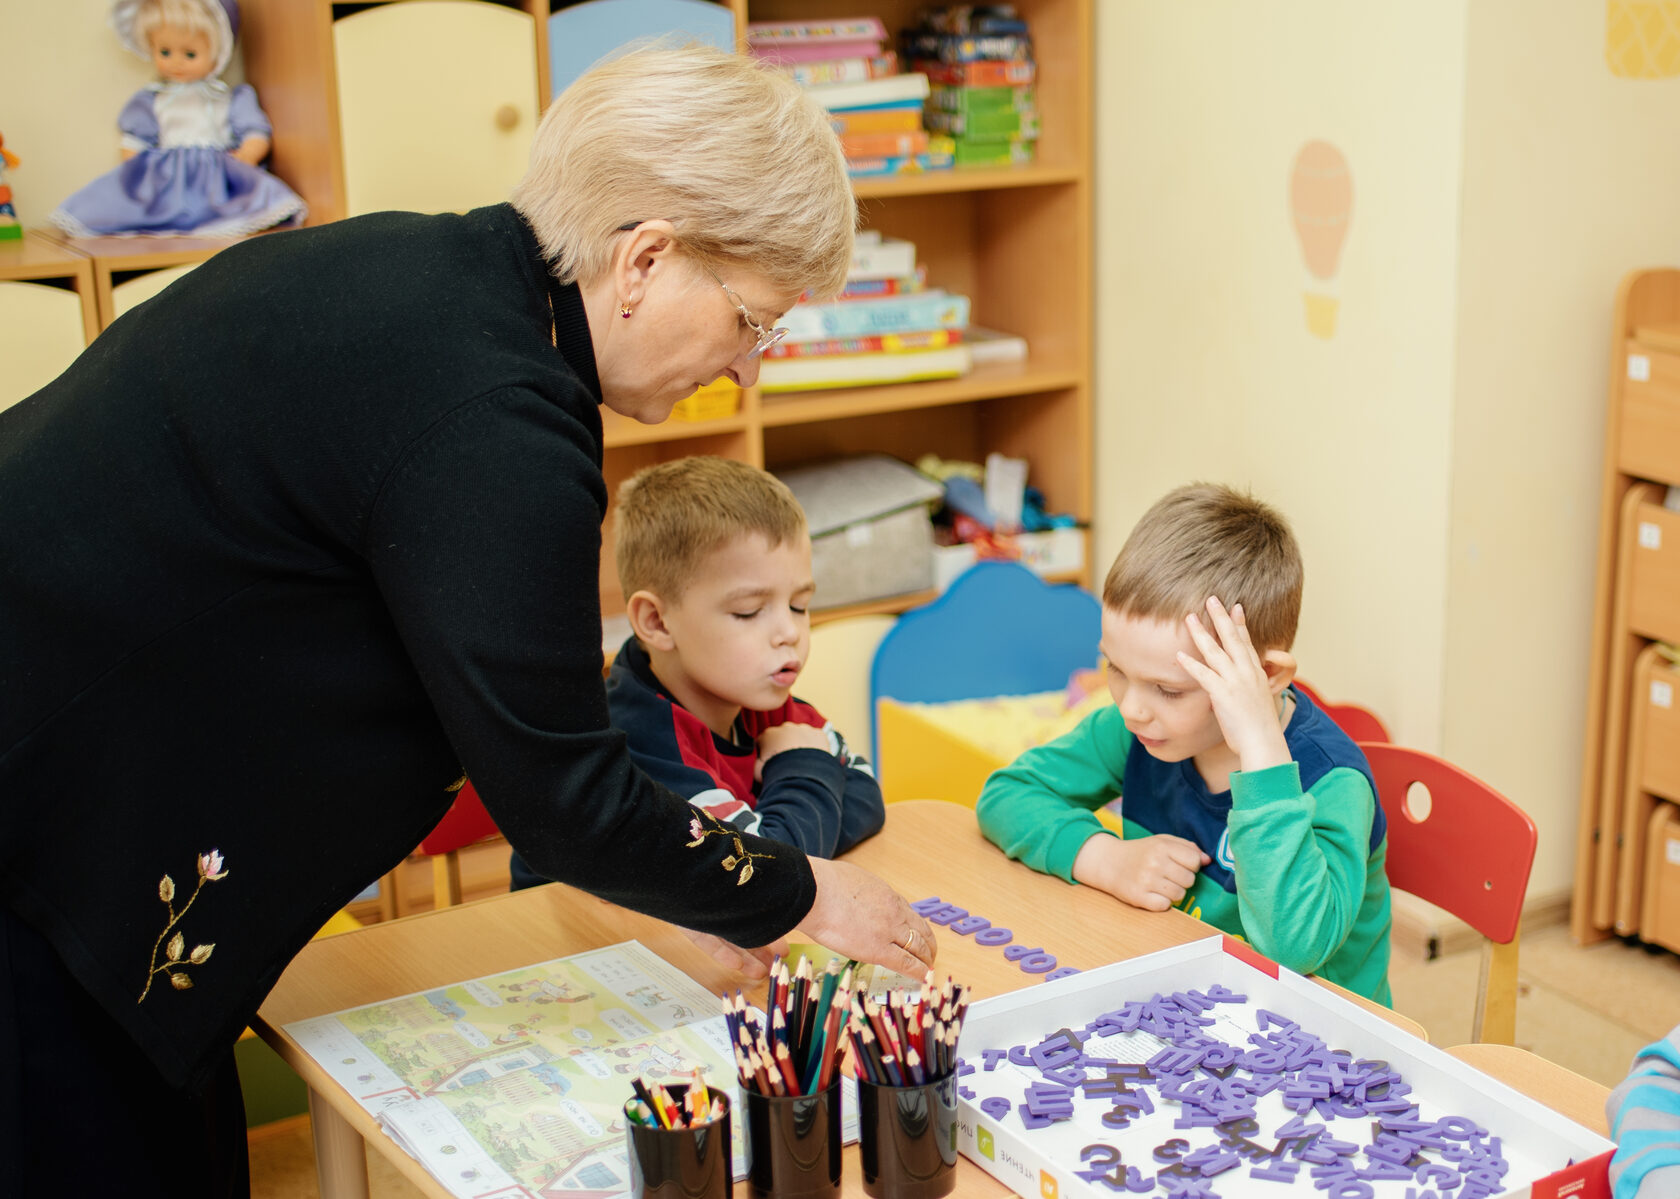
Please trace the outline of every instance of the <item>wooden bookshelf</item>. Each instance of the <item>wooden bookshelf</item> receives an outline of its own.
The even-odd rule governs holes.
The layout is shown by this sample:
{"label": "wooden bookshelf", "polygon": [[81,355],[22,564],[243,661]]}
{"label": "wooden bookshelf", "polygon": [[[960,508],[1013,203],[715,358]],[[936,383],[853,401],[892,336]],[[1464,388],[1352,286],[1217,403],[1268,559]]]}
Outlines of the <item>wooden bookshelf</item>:
{"label": "wooden bookshelf", "polygon": [[[1042,130],[1035,163],[1021,168],[958,170],[856,181],[864,226],[915,242],[933,285],[971,296],[974,323],[1024,336],[1030,348],[1026,362],[982,367],[962,379],[881,387],[763,395],[749,388],[737,413],[717,420],[644,426],[606,412],[604,420],[608,490],[645,465],[697,453],[723,454],[775,470],[837,454],[883,451],[911,461],[926,452],[978,461],[994,450],[1029,460],[1031,481],[1055,508],[1088,523],[1092,516],[1092,90],[1093,0],[1018,0],[1034,40]],[[386,63],[351,57],[337,22],[375,15],[391,30],[389,60],[443,56],[460,89],[414,89],[393,74],[383,90],[407,97],[379,144],[398,154],[418,136],[422,155],[487,140],[529,144],[523,115],[507,129],[496,121],[508,104],[522,109],[530,56],[536,59],[539,111],[548,96],[548,16],[565,6],[562,0],[472,0],[487,20],[461,26],[520,26],[516,44],[464,54],[411,8],[424,0],[334,4],[329,0],[245,0],[245,71],[275,123],[273,168],[309,202],[311,224],[353,212],[359,138],[347,135],[345,106]],[[893,34],[913,20],[918,0],[884,0],[861,9],[851,0],[727,0],[739,33],[750,20],[821,20],[874,12]],[[456,193],[445,203],[423,188],[401,205],[425,210],[499,201],[507,189],[481,171],[484,194]],[[608,517],[601,575],[603,612],[620,613]],[[867,611],[901,611],[930,597],[912,594],[868,605]],[[495,98],[490,78],[509,92],[503,102],[458,101],[457,94]],[[1074,579],[1090,585],[1090,564]]]}

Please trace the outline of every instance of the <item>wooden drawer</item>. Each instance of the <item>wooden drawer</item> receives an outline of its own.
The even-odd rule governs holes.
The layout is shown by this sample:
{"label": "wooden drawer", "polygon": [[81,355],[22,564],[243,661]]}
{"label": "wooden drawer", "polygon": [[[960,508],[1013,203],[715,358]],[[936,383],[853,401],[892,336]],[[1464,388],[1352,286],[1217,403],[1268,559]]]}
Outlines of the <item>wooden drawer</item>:
{"label": "wooden drawer", "polygon": [[1651,819],[1647,844],[1647,863],[1640,927],[1640,937],[1680,953],[1680,808],[1663,802],[1657,806]]}
{"label": "wooden drawer", "polygon": [[1619,468],[1627,474],[1680,486],[1680,354],[1657,351],[1630,340],[1626,348],[1626,369],[1622,392],[1617,455]]}
{"label": "wooden drawer", "polygon": [[1644,791],[1680,803],[1680,671],[1659,656],[1648,656],[1642,655],[1634,680],[1632,717],[1637,731],[1631,743],[1639,747],[1638,759],[1633,764],[1635,784]]}
{"label": "wooden drawer", "polygon": [[1654,503],[1640,503],[1629,509],[1625,518],[1633,523],[1633,528],[1623,530],[1632,537],[1622,543],[1630,547],[1628,586],[1626,596],[1628,626],[1630,631],[1642,636],[1671,643],[1680,643],[1680,513],[1671,512]]}

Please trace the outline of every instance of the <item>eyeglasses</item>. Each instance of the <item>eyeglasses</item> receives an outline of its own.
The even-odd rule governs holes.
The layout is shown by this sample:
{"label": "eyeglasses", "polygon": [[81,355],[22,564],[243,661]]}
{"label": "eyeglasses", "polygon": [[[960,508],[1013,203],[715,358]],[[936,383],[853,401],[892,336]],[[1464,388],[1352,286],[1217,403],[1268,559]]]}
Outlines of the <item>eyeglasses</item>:
{"label": "eyeglasses", "polygon": [[783,340],[790,331],[784,327],[765,328],[756,320],[738,296],[711,268],[707,267],[707,271],[721,287],[747,326],[756,336],[755,343],[747,353],[748,358],[760,355]]}
{"label": "eyeglasses", "polygon": [[[702,265],[723,290],[749,330],[755,334],[755,342],[747,354],[747,358],[759,356],[783,340],[788,335],[788,329],[781,327],[767,328],[757,321],[738,295],[708,266]],[[617,227],[617,231],[632,231],[643,222],[632,221]]]}

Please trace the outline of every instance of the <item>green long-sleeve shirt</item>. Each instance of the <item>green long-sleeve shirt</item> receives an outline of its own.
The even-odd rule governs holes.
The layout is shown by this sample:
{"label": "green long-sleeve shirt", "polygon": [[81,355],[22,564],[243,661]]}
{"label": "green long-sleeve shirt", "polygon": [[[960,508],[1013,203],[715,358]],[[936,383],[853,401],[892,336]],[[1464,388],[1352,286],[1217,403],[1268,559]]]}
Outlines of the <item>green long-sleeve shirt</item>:
{"label": "green long-sleeve shirt", "polygon": [[988,779],[977,804],[982,832],[1014,859],[1073,883],[1073,861],[1090,836],[1111,836],[1094,811],[1119,795],[1126,839],[1169,833],[1194,842],[1215,860],[1201,870],[1179,907],[1215,927],[1243,938],[1268,957],[1299,973],[1316,974],[1385,1005],[1392,1002],[1387,977],[1391,912],[1386,872],[1386,828],[1366,763],[1357,746],[1305,697],[1295,693],[1297,707],[1284,731],[1294,761],[1265,770],[1233,773],[1231,791],[1211,794],[1190,761],[1171,763],[1155,760],[1128,732],[1117,708],[1101,708],[1064,737],[1028,751]]}

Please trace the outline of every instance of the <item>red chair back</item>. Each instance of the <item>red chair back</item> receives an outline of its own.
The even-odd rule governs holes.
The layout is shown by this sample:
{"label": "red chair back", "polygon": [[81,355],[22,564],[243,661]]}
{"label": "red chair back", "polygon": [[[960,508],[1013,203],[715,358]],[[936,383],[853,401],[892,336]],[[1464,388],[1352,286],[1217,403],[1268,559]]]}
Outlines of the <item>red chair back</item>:
{"label": "red chair back", "polygon": [[1391,738],[1384,724],[1376,714],[1361,705],[1349,703],[1332,703],[1325,700],[1311,686],[1297,678],[1292,681],[1293,687],[1304,694],[1334,722],[1349,738],[1357,742],[1389,742]]}
{"label": "red chair back", "polygon": [[[1521,808],[1475,777],[1433,754],[1385,743],[1367,743],[1360,746],[1371,766],[1388,826],[1387,874],[1392,885],[1447,910],[1492,940],[1504,944],[1515,940],[1537,841],[1536,825]],[[1407,797],[1414,784],[1422,784],[1428,795],[1427,810]]]}
{"label": "red chair back", "polygon": [[499,830],[483,805],[470,779],[462,786],[451,807],[431,833],[420,843],[419,852],[428,855],[445,854],[498,834]]}

